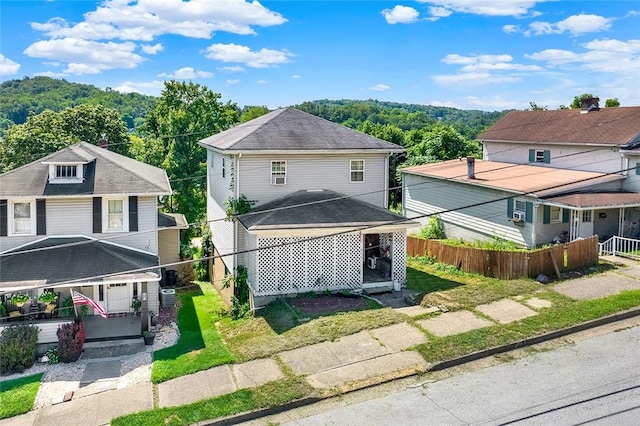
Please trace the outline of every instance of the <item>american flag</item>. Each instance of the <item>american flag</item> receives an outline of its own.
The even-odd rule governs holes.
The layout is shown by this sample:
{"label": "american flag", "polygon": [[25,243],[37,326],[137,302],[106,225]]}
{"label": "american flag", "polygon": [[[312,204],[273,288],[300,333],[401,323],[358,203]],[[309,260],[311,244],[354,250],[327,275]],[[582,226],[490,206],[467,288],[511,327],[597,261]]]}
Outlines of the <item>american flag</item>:
{"label": "american flag", "polygon": [[100,305],[96,302],[84,295],[72,289],[72,298],[74,305],[89,305],[98,313],[104,318],[108,318],[107,311]]}

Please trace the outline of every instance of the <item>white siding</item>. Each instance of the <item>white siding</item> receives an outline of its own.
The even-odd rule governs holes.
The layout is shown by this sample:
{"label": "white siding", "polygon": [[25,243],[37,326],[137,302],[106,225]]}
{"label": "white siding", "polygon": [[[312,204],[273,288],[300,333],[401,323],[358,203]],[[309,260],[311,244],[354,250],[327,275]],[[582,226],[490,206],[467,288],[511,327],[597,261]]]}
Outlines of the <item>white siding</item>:
{"label": "white siding", "polygon": [[[500,237],[527,246],[531,246],[533,242],[532,233],[532,223],[526,223],[522,226],[515,225],[507,216],[507,201],[503,198],[510,195],[506,192],[467,185],[456,182],[437,180],[426,177],[404,174],[405,185],[403,199],[403,206],[406,216],[411,219],[427,214],[440,212],[444,210],[461,209],[438,214],[444,223],[447,238],[462,238],[466,240],[487,240],[494,236]],[[486,203],[473,207],[459,209],[465,206],[477,203]],[[417,218],[423,224],[428,222],[429,217]],[[517,199],[526,200],[525,196]],[[416,228],[409,231],[416,232]]]}
{"label": "white siding", "polygon": [[222,259],[229,271],[233,271],[235,267],[233,256],[225,256],[235,252],[234,243],[234,223],[220,219],[225,217],[224,207],[212,200],[208,205],[208,214],[210,226],[212,234],[212,240],[215,247],[222,256]]}
{"label": "white siding", "polygon": [[[238,181],[238,192],[251,200],[257,200],[259,205],[300,190],[325,189],[352,196],[363,194],[358,199],[383,208],[386,204],[387,194],[384,190],[387,177],[385,154],[360,154],[346,155],[244,155],[239,159],[240,167]],[[272,185],[270,171],[271,161],[281,161],[286,160],[286,170],[287,176],[285,185]],[[363,183],[350,183],[350,160],[365,160],[365,177]]]}
{"label": "white siding", "polygon": [[[158,253],[157,240],[157,232],[153,231],[157,228],[157,198],[153,197],[138,197],[138,216],[139,232],[129,233],[93,233],[92,198],[46,199],[46,222],[47,236],[59,236],[82,235],[100,239],[107,238],[110,242],[154,253]],[[0,237],[0,251],[8,250],[44,238],[44,234],[20,237]]]}
{"label": "white siding", "polygon": [[640,175],[636,174],[636,170],[637,164],[640,164],[640,157],[629,157],[628,162],[627,168],[629,169],[627,174],[627,178],[624,183],[623,186],[625,190],[635,192],[640,192]]}
{"label": "white siding", "polygon": [[147,283],[147,295],[148,310],[154,312],[157,316],[159,313],[159,306],[160,308],[159,299],[159,281],[151,281]]}
{"label": "white siding", "polygon": [[550,164],[535,163],[540,165],[558,168],[606,173],[611,172],[616,172],[620,173],[623,168],[623,163],[620,153],[616,152],[610,147],[576,146],[563,145],[525,144],[490,142],[484,142],[484,159],[493,161],[520,164],[529,164],[529,149],[544,150],[550,150]]}

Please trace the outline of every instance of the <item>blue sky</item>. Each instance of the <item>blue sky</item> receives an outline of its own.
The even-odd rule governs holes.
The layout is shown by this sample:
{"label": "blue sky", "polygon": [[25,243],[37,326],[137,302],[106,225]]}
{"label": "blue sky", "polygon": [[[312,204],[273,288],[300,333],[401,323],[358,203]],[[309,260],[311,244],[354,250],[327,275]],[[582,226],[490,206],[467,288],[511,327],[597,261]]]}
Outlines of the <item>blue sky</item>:
{"label": "blue sky", "polygon": [[166,79],[188,80],[205,86],[240,106],[263,105],[273,108],[319,99],[374,99],[399,102],[449,106],[464,109],[497,110],[528,107],[530,101],[554,109],[583,93],[591,93],[603,99],[618,98],[623,106],[640,105],[640,1],[443,0],[439,1],[306,1],[183,0],[25,1],[2,0],[0,7],[0,81],[44,75],[121,91],[159,95]]}

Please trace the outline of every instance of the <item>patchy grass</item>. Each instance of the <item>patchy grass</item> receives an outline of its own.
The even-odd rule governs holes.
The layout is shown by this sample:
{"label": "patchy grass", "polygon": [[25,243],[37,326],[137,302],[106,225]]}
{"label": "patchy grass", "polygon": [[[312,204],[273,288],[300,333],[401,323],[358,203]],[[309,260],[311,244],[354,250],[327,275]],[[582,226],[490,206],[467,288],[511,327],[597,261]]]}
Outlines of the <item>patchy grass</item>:
{"label": "patchy grass", "polygon": [[455,358],[482,350],[503,345],[565,328],[632,308],[640,305],[640,290],[626,291],[616,295],[601,299],[582,301],[576,301],[560,295],[549,290],[535,296],[550,300],[555,304],[551,307],[540,310],[538,315],[526,318],[520,321],[504,325],[497,325],[450,336],[432,339],[426,344],[419,344],[416,348],[428,362],[439,362]]}
{"label": "patchy grass", "polygon": [[407,287],[419,293],[425,293],[422,305],[443,305],[451,309],[471,308],[478,305],[498,300],[507,297],[530,294],[538,290],[544,289],[545,285],[531,279],[504,280],[491,278],[480,275],[463,273],[456,270],[450,270],[439,267],[440,264],[431,264],[410,257],[407,261]]}
{"label": "patchy grass", "polygon": [[259,316],[237,321],[232,321],[228,318],[220,321],[219,328],[224,340],[239,362],[244,362],[253,359],[267,357],[279,352],[326,341],[330,341],[365,330],[377,328],[405,321],[407,317],[389,308],[382,308],[348,312],[342,312],[316,318],[304,323],[299,323],[300,313],[290,307],[284,300],[279,300],[267,306]]}
{"label": "patchy grass", "polygon": [[226,307],[220,296],[210,283],[199,282],[194,290],[179,291],[177,295],[180,301],[180,305],[178,313],[178,324],[180,331],[180,338],[176,345],[155,352],[151,378],[152,382],[157,383],[203,370],[219,365],[233,362],[233,355],[222,342],[214,323],[221,318],[219,312]]}
{"label": "patchy grass", "polygon": [[158,408],[116,418],[111,421],[113,426],[160,425],[189,425],[207,420],[211,420],[240,413],[278,406],[313,394],[313,390],[301,377],[289,377],[284,379],[272,382],[253,389],[244,389],[214,398],[178,407]]}
{"label": "patchy grass", "polygon": [[6,381],[0,382],[0,419],[8,418],[29,412],[32,408],[41,383],[41,379],[44,373],[40,373],[34,375]]}

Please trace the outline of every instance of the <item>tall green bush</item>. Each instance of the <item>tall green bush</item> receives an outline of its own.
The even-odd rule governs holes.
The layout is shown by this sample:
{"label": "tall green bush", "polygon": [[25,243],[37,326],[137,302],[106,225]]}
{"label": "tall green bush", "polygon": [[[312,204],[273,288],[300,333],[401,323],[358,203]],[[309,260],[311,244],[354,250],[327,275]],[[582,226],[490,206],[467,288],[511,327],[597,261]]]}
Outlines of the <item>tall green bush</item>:
{"label": "tall green bush", "polygon": [[21,373],[34,364],[36,357],[37,341],[39,329],[37,326],[24,324],[23,325],[11,326],[4,329],[0,335],[0,371],[2,374],[13,373]]}
{"label": "tall green bush", "polygon": [[444,239],[445,237],[444,225],[441,219],[438,215],[432,215],[429,219],[428,223],[420,228],[420,234],[422,238],[429,239]]}

